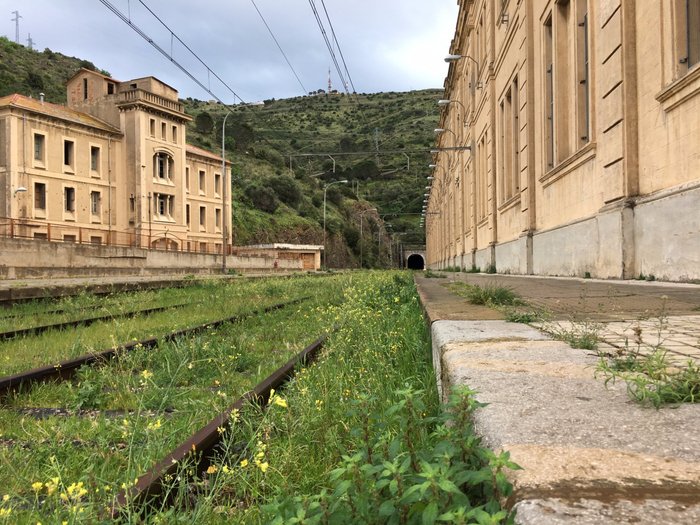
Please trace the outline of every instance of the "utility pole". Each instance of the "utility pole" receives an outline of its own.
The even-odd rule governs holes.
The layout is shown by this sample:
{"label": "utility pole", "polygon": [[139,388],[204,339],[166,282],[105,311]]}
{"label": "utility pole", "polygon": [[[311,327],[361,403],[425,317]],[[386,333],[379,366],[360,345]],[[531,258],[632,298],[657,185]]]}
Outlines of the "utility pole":
{"label": "utility pole", "polygon": [[31,35],[32,34],[28,34],[27,43],[29,49],[32,50],[33,50],[34,41],[32,40]]}
{"label": "utility pole", "polygon": [[14,16],[16,17],[11,20],[15,22],[16,28],[16,33],[15,42],[20,45],[19,19],[23,18],[19,13],[18,11],[13,11],[12,14],[16,15]]}

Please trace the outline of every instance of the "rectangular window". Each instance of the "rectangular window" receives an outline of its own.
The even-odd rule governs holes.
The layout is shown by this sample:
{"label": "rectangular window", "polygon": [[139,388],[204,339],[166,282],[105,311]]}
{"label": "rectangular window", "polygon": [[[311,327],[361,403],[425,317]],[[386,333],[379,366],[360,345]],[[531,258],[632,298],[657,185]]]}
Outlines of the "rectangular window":
{"label": "rectangular window", "polygon": [[186,207],[186,222],[188,229],[191,225],[191,209],[190,204],[187,204]]}
{"label": "rectangular window", "polygon": [[501,104],[501,145],[500,149],[501,155],[500,184],[500,203],[506,202],[515,196],[519,190],[519,150],[518,87],[517,76],[507,91]]}
{"label": "rectangular window", "polygon": [[92,191],[90,194],[90,199],[91,213],[94,217],[100,215],[101,207],[101,195],[99,191]]}
{"label": "rectangular window", "polygon": [[91,146],[90,151],[90,166],[92,171],[96,172],[100,172],[100,148],[96,146]]}
{"label": "rectangular window", "polygon": [[39,210],[46,211],[46,184],[42,183],[34,183],[34,206],[35,210]]}
{"label": "rectangular window", "polygon": [[151,118],[150,121],[150,133],[151,137],[155,137],[156,129],[156,124],[155,119]]}
{"label": "rectangular window", "polygon": [[88,80],[87,78],[83,78],[83,96],[84,100],[87,100],[88,98]]}
{"label": "rectangular window", "polygon": [[689,69],[700,62],[700,0],[687,0],[686,5],[687,35],[686,33],[687,51],[687,63]]}
{"label": "rectangular window", "polygon": [[216,196],[220,195],[221,191],[221,175],[219,174],[215,174],[214,177],[214,189]]}
{"label": "rectangular window", "polygon": [[189,192],[190,188],[190,168],[188,165],[185,169],[185,181],[186,191]]}
{"label": "rectangular window", "polygon": [[64,210],[71,213],[75,212],[75,188],[70,187],[66,187],[64,190]]}
{"label": "rectangular window", "polygon": [[64,148],[63,161],[64,167],[68,167],[72,169],[74,166],[74,153],[75,143],[70,140],[64,140]]}
{"label": "rectangular window", "polygon": [[102,243],[102,237],[100,236],[90,236],[90,244],[95,245],[101,245]]}
{"label": "rectangular window", "polygon": [[156,194],[156,207],[157,213],[161,216],[167,216],[167,196],[162,194]]}
{"label": "rectangular window", "polygon": [[73,243],[77,242],[77,236],[73,234],[64,234],[63,236],[63,240],[64,242]]}
{"label": "rectangular window", "polygon": [[172,141],[173,143],[177,143],[178,141],[178,129],[176,125],[172,126]]}
{"label": "rectangular window", "polygon": [[109,95],[113,95],[115,92],[115,84],[111,82],[108,82],[107,85],[107,94]]}
{"label": "rectangular window", "polygon": [[206,207],[204,206],[200,206],[199,211],[199,219],[200,229],[206,229]]}
{"label": "rectangular window", "polygon": [[219,231],[221,228],[221,224],[222,210],[218,208],[216,209],[215,210],[215,226]]}
{"label": "rectangular window", "polygon": [[547,169],[551,169],[554,165],[554,92],[553,77],[554,73],[553,54],[553,36],[552,19],[551,15],[546,21],[544,25],[544,54],[545,78],[545,95],[544,99],[545,115],[545,137],[546,163]]}
{"label": "rectangular window", "polygon": [[205,194],[206,192],[206,172],[200,169],[199,174],[199,193],[201,194]]}
{"label": "rectangular window", "polygon": [[589,27],[587,7],[587,2],[584,0],[577,0],[578,37],[577,40],[577,76],[578,80],[577,93],[577,104],[578,144],[580,148],[590,141],[590,96],[589,79],[590,75],[589,56]]}
{"label": "rectangular window", "polygon": [[34,160],[38,161],[43,163],[45,159],[45,135],[34,133]]}
{"label": "rectangular window", "polygon": [[161,125],[161,136],[162,140],[166,140],[167,136],[167,126],[165,122],[162,122]]}

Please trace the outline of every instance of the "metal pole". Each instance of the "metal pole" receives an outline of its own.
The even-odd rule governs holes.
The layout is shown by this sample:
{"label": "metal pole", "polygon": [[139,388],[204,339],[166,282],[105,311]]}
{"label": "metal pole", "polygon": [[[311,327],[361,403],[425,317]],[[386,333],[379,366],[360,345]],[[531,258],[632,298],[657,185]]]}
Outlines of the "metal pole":
{"label": "metal pole", "polygon": [[326,210],[327,194],[327,190],[331,185],[340,183],[345,184],[349,181],[346,180],[342,180],[338,181],[334,181],[324,185],[323,213],[323,267],[325,267],[327,263],[326,248]]}
{"label": "metal pole", "polygon": [[[222,273],[226,274],[227,268],[227,256],[228,234],[227,228],[228,220],[227,212],[228,184],[226,174],[225,138],[225,129],[226,121],[231,112],[230,110],[224,117],[222,127],[222,172],[223,194],[223,203],[222,218],[223,222],[222,227]],[[233,222],[232,224],[232,231],[233,229]]]}
{"label": "metal pole", "polygon": [[324,185],[323,212],[323,268],[325,268],[327,263],[326,248],[326,203],[327,189],[329,185]]}

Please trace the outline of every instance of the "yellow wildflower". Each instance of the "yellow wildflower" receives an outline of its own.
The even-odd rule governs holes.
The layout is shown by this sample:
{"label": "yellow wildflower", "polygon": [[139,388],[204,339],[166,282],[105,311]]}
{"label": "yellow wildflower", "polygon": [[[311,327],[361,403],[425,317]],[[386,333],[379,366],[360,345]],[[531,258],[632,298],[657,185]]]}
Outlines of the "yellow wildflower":
{"label": "yellow wildflower", "polygon": [[4,494],[2,498],[3,502],[7,502],[10,498],[9,494]]}
{"label": "yellow wildflower", "polygon": [[147,380],[153,377],[154,374],[148,370],[146,369],[141,372],[141,376],[146,380]]}
{"label": "yellow wildflower", "polygon": [[260,462],[262,463],[258,463],[257,465],[262,472],[265,473],[269,467],[268,462]]}
{"label": "yellow wildflower", "polygon": [[209,474],[214,474],[218,471],[218,467],[215,465],[210,465],[207,469],[206,473]]}
{"label": "yellow wildflower", "polygon": [[9,517],[12,511],[12,509],[10,508],[0,508],[0,518],[5,518]]}
{"label": "yellow wildflower", "polygon": [[243,468],[247,467],[248,463],[249,463],[247,459],[243,459],[240,463],[240,466]]}
{"label": "yellow wildflower", "polygon": [[40,492],[43,487],[44,486],[42,482],[35,482],[31,484],[32,488],[35,492]]}

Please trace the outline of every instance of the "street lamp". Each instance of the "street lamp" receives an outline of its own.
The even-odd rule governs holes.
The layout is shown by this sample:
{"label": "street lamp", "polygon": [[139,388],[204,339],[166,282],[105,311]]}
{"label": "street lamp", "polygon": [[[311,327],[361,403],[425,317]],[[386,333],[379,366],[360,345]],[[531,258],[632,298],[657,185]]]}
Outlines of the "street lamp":
{"label": "street lamp", "polygon": [[[225,145],[225,132],[226,120],[233,113],[229,110],[223,119],[222,130],[222,170],[223,192],[223,204],[222,217],[223,221],[222,230],[222,273],[225,274],[227,269],[227,243],[228,239],[227,224],[228,221],[226,203],[227,205],[227,185],[226,168]],[[232,221],[232,230],[233,228],[233,219]]]}
{"label": "street lamp", "polygon": [[323,211],[323,265],[325,268],[327,259],[326,254],[326,211],[327,193],[327,189],[331,186],[335,184],[347,184],[349,180],[340,180],[338,181],[334,181],[324,185]]}
{"label": "street lamp", "polygon": [[28,191],[26,187],[20,186],[14,190],[14,194],[16,197],[17,193],[24,193]]}

